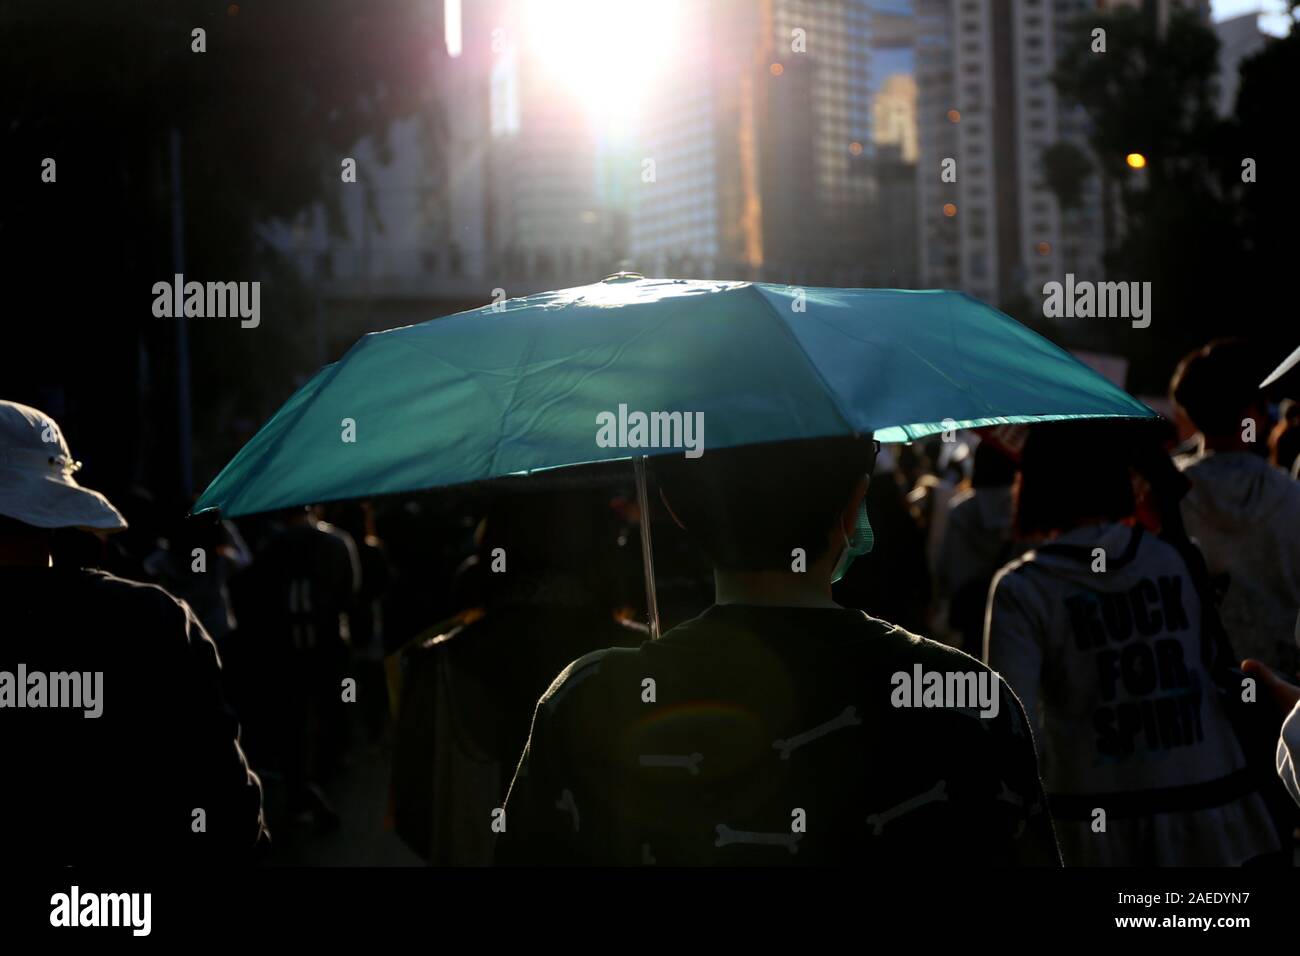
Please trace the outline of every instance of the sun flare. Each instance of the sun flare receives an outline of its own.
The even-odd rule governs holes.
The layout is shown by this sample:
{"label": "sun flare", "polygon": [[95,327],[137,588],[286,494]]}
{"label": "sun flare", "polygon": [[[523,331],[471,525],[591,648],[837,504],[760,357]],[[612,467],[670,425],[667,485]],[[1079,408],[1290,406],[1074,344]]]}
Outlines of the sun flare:
{"label": "sun flare", "polygon": [[618,126],[620,120],[636,114],[648,94],[674,65],[675,41],[684,25],[680,0],[674,0],[648,5],[641,0],[526,0],[522,47],[555,82],[559,93],[575,97],[601,124]]}

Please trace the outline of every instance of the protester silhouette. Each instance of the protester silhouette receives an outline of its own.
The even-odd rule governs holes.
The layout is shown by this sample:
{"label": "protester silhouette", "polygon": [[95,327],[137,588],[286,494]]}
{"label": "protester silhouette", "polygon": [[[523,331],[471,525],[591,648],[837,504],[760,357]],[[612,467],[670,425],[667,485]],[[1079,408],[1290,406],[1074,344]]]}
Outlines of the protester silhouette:
{"label": "protester silhouette", "polygon": [[[908,867],[977,860],[983,865],[1060,864],[1022,708],[1012,693],[975,659],[833,602],[831,580],[844,555],[862,544],[861,510],[874,454],[869,436],[711,451],[698,459],[669,456],[651,459],[662,502],[713,562],[717,601],[700,616],[635,649],[610,649],[589,654],[567,666],[542,697],[504,809],[497,858],[504,863],[735,865],[846,863]],[[970,707],[919,706],[898,688],[919,672],[966,677],[991,688],[989,717]]]}
{"label": "protester silhouette", "polygon": [[494,502],[483,524],[477,559],[462,565],[461,616],[434,626],[416,638],[407,652],[394,764],[393,805],[397,831],[416,852],[437,865],[487,865],[493,860],[493,834],[482,824],[502,802],[519,755],[526,742],[535,702],[561,668],[587,652],[612,645],[633,646],[644,636],[616,618],[618,588],[614,513],[605,506],[608,496],[600,492],[550,491],[502,495]]}
{"label": "protester silhouette", "polygon": [[256,724],[275,742],[273,762],[286,779],[289,813],[298,823],[328,830],[338,825],[337,814],[323,788],[338,767],[342,755],[343,685],[350,656],[350,618],[362,578],[355,546],[349,534],[321,520],[311,508],[285,509],[249,572],[248,598],[258,610],[255,620],[243,629],[244,649],[256,671],[257,685],[249,694],[261,703]]}
{"label": "protester silhouette", "polygon": [[[56,423],[37,408],[0,401],[0,601],[6,610],[6,627],[0,645],[0,721],[6,745],[7,785],[0,789],[0,820],[7,859],[61,865],[164,861],[182,864],[253,859],[267,844],[259,779],[250,771],[240,747],[238,724],[222,698],[218,650],[189,606],[161,588],[78,567],[51,566],[51,533],[77,527],[107,534],[125,528],[125,520],[105,497],[78,484],[73,476],[78,467]],[[53,708],[55,684],[80,687],[83,706]],[[91,687],[97,691],[93,709],[85,707]],[[25,671],[27,687],[15,679]]]}
{"label": "protester silhouette", "polygon": [[973,655],[982,654],[985,610],[989,586],[995,573],[1012,555],[1012,486],[1016,467],[1009,456],[992,442],[984,441],[975,450],[970,487],[955,494],[948,504],[948,515],[936,565],[938,586],[942,599],[948,610],[948,624],[961,640],[961,647]]}
{"label": "protester silhouette", "polygon": [[1181,505],[1187,530],[1203,551],[1209,571],[1224,591],[1220,614],[1239,656],[1256,658],[1291,675],[1300,670],[1300,657],[1294,636],[1294,623],[1300,608],[1300,524],[1300,484],[1267,460],[1269,427],[1265,398],[1258,387],[1272,364],[1247,342],[1219,339],[1183,358],[1173,377],[1170,391],[1179,411],[1199,431],[1200,449],[1177,460],[1193,487]]}

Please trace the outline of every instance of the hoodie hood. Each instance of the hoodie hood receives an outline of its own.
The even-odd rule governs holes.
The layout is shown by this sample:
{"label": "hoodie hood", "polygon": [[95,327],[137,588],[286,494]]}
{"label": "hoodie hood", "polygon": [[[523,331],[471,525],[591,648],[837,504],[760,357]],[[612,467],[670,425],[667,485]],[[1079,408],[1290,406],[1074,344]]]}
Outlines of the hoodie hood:
{"label": "hoodie hood", "polygon": [[1115,523],[1083,526],[1069,531],[1025,556],[1037,566],[1066,581],[1094,591],[1109,593],[1130,590],[1144,575],[1139,557],[1144,545],[1154,544],[1141,528]]}
{"label": "hoodie hood", "polygon": [[1194,484],[1181,506],[1187,531],[1204,553],[1208,570],[1220,588],[1226,587],[1219,613],[1238,655],[1258,658],[1271,666],[1291,673],[1300,668],[1300,650],[1296,646],[1297,615],[1300,611],[1300,503],[1300,484],[1261,458],[1245,452],[1194,455],[1178,463]]}
{"label": "hoodie hood", "polygon": [[1277,521],[1288,497],[1295,494],[1294,480],[1260,456],[1244,452],[1215,453],[1208,452],[1181,460],[1179,466],[1192,482],[1192,488],[1183,502],[1183,509],[1208,525],[1238,530],[1244,525],[1259,525]]}

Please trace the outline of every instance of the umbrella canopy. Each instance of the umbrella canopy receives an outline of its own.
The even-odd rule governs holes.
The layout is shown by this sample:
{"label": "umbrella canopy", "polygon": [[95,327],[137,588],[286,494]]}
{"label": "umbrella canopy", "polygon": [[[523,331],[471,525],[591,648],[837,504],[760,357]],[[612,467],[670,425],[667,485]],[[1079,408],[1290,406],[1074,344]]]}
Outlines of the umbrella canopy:
{"label": "umbrella canopy", "polygon": [[[621,274],[592,285],[524,297],[404,328],[367,335],[300,389],[218,475],[194,507],[235,516],[310,503],[427,489],[576,464],[666,452],[672,448],[637,446],[624,425],[637,414],[679,412],[691,424],[700,423],[703,450],[755,443],[873,432],[883,442],[907,441],[949,428],[1097,417],[1144,418],[1155,413],[1039,335],[974,298],[956,292],[791,287],[747,282],[655,280]],[[611,419],[621,443],[609,441]]]}

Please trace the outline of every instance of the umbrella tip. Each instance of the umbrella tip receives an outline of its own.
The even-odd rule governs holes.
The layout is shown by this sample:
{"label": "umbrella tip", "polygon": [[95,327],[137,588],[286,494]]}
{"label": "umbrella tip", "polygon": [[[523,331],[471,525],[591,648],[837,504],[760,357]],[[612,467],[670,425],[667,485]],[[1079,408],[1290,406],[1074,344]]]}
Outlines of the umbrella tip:
{"label": "umbrella tip", "polygon": [[619,271],[603,278],[601,282],[606,283],[620,281],[632,281],[641,280],[645,278],[643,274],[627,271]]}

